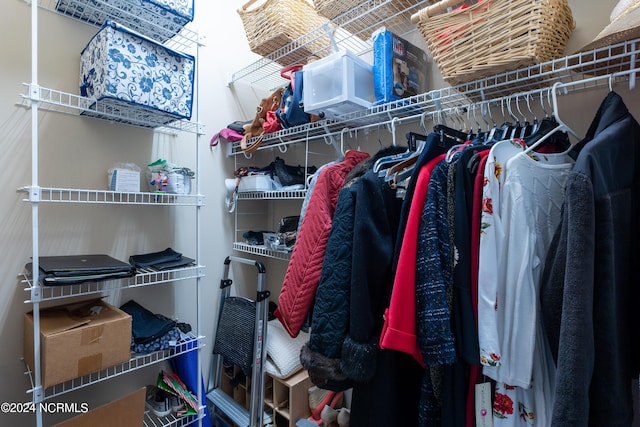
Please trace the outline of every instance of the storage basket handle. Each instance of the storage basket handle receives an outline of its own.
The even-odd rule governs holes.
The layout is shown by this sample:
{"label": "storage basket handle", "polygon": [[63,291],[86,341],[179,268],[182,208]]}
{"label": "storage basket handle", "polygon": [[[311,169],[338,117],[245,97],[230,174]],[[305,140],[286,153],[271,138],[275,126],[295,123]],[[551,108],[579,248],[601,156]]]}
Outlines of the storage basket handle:
{"label": "storage basket handle", "polygon": [[250,0],[242,6],[242,10],[245,11],[246,11],[247,8],[257,2],[259,0]]}
{"label": "storage basket handle", "polygon": [[423,18],[428,18],[440,13],[446,10],[447,8],[452,7],[463,2],[463,0],[442,0],[423,9],[411,16],[411,22],[416,24]]}

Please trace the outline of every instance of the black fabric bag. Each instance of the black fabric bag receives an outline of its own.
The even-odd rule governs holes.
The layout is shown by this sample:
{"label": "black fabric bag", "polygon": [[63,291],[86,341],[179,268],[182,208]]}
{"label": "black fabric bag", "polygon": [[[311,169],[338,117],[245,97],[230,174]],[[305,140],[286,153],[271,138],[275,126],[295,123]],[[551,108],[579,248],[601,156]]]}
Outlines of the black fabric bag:
{"label": "black fabric bag", "polygon": [[157,315],[148,310],[133,300],[131,300],[121,306],[120,309],[132,316],[132,333],[133,341],[137,344],[142,344],[150,342],[164,335],[176,326],[176,322],[161,315]]}
{"label": "black fabric bag", "polygon": [[317,168],[314,166],[310,166],[306,168],[300,165],[294,166],[287,165],[282,158],[277,157],[273,163],[273,168],[274,178],[277,178],[282,185],[285,186],[300,184],[304,185],[307,175],[316,173]]}

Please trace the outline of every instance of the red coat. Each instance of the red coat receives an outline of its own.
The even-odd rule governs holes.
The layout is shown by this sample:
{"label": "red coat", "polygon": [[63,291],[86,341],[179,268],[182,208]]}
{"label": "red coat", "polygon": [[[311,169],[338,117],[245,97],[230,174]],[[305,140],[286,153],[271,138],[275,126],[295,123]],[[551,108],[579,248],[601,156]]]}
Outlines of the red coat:
{"label": "red coat", "polygon": [[313,302],[320,278],[325,251],[339,192],[343,186],[346,176],[356,165],[369,157],[368,153],[351,150],[345,154],[344,160],[325,167],[318,177],[301,224],[279,296],[278,307],[274,313],[291,336],[296,338],[302,326]]}
{"label": "red coat", "polygon": [[381,349],[391,349],[410,354],[422,367],[426,366],[417,343],[416,326],[416,313],[415,280],[418,231],[422,210],[426,200],[429,181],[433,169],[446,155],[442,154],[429,161],[419,172],[416,183],[415,192],[411,204],[398,261],[389,308],[385,312],[384,324],[379,342]]}

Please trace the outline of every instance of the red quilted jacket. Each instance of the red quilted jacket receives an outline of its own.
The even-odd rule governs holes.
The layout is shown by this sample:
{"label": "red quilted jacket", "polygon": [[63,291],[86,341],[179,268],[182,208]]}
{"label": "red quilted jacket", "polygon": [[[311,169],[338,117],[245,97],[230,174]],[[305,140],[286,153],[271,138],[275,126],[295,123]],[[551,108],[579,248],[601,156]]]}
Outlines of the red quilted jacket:
{"label": "red quilted jacket", "polygon": [[313,301],[320,279],[326,246],[340,189],[343,187],[346,175],[360,162],[369,158],[369,153],[351,150],[345,154],[344,160],[325,167],[318,177],[312,192],[306,212],[302,220],[295,244],[285,276],[279,297],[278,306],[274,313],[291,337],[297,337]]}

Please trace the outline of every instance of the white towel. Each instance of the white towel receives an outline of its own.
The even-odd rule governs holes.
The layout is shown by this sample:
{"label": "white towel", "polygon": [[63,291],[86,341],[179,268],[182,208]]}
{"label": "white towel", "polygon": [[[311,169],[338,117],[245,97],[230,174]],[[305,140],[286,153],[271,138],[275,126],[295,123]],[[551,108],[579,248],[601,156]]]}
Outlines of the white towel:
{"label": "white towel", "polygon": [[265,371],[271,375],[278,378],[286,378],[303,368],[300,361],[300,349],[309,339],[309,334],[301,331],[296,338],[291,338],[278,319],[275,319],[268,322],[268,328],[266,338],[267,357],[265,363]]}

